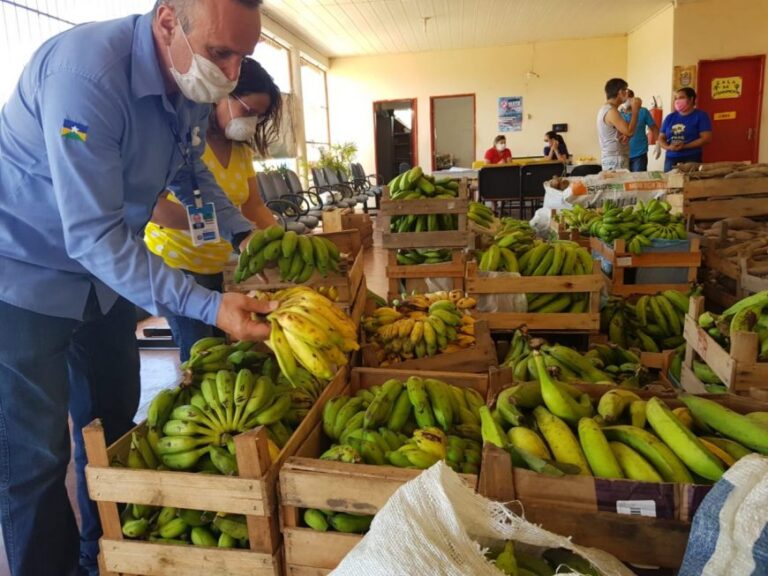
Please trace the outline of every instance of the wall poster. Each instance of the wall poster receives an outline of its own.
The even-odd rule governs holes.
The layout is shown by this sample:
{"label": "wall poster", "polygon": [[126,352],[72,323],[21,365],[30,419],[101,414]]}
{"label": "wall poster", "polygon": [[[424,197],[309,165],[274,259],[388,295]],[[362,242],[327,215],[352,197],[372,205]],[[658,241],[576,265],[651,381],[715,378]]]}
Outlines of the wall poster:
{"label": "wall poster", "polygon": [[515,96],[513,97],[499,97],[498,102],[498,132],[518,132],[522,130],[523,114],[523,96]]}

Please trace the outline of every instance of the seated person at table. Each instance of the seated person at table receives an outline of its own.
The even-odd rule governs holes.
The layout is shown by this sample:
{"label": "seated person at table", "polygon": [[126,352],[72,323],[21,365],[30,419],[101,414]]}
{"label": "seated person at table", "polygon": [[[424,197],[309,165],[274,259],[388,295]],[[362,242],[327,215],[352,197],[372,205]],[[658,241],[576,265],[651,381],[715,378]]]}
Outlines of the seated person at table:
{"label": "seated person at table", "polygon": [[545,134],[545,142],[546,144],[543,150],[543,155],[550,160],[555,160],[567,163],[569,154],[567,146],[562,136],[554,131],[550,131]]}
{"label": "seated person at table", "polygon": [[486,163],[492,165],[509,163],[512,159],[511,151],[506,147],[506,139],[504,135],[497,135],[494,140],[494,146],[487,150],[484,156]]}

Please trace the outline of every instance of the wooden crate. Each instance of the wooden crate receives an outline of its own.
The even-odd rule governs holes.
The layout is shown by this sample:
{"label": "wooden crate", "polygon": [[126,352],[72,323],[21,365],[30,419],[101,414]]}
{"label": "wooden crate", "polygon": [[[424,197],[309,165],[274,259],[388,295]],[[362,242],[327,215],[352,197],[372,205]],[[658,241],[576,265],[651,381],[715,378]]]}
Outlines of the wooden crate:
{"label": "wooden crate", "polygon": [[590,237],[581,235],[579,231],[575,229],[570,229],[562,222],[556,221],[557,210],[551,210],[550,219],[550,229],[557,239],[564,240],[570,240],[589,250],[590,248]]}
{"label": "wooden crate", "polygon": [[[510,507],[517,512],[523,511],[526,519],[556,533],[571,537],[576,544],[603,549],[623,561],[635,564],[679,568],[686,549],[693,515],[711,486],[707,485],[638,482],[629,480],[614,480],[572,475],[556,478],[513,467],[508,452],[487,444],[484,448],[478,491],[489,498],[503,502],[519,502],[519,509],[514,504]],[[767,404],[731,395],[707,395],[709,399],[715,400],[740,413],[766,409]],[[616,513],[617,501],[653,501],[657,516],[651,517]],[[595,399],[606,390],[599,385],[576,385]],[[671,408],[684,405],[672,395],[660,395]],[[637,394],[644,398],[654,396],[640,389]]]}
{"label": "wooden crate", "polygon": [[677,176],[682,182],[683,195],[684,199],[683,210],[684,215],[698,221],[720,220],[728,217],[739,216],[752,218],[768,216],[768,178],[737,178],[729,179],[719,178],[696,180],[692,180],[687,177]]}
{"label": "wooden crate", "polygon": [[[488,324],[484,321],[478,321],[475,325],[475,332],[476,342],[475,346],[455,352],[438,354],[432,357],[416,358],[405,360],[391,366],[395,369],[416,371],[429,370],[436,370],[448,372],[477,373],[487,372],[490,367],[498,366],[498,359],[495,346],[491,336]],[[363,367],[380,367],[380,362],[372,345],[364,342],[360,348]]]}
{"label": "wooden crate", "polygon": [[[314,287],[335,287],[338,292],[338,304],[342,307],[352,307],[364,274],[364,253],[361,245],[360,236],[357,230],[317,234],[335,243],[341,252],[348,255],[348,259],[342,259],[339,272],[329,272],[328,276],[324,278],[317,272],[303,285]],[[236,261],[230,261],[224,269],[224,290],[246,293],[252,290],[273,291],[296,286],[294,283],[280,281],[276,269],[270,269],[265,272],[270,278],[269,282],[263,282],[257,276],[253,276],[240,283],[234,283],[234,272],[237,265]]]}
{"label": "wooden crate", "polygon": [[530,330],[543,330],[559,332],[573,331],[592,332],[599,330],[600,318],[600,293],[604,282],[595,263],[593,274],[585,275],[557,276],[530,276],[487,278],[479,276],[476,261],[467,262],[465,283],[467,294],[478,299],[484,295],[505,294],[546,293],[570,292],[575,293],[590,293],[588,311],[583,313],[491,312],[473,312],[473,316],[488,322],[491,330],[512,330],[525,326]]}
{"label": "wooden crate", "polygon": [[[467,225],[467,215],[469,203],[466,179],[460,181],[458,198],[446,199],[390,200],[388,188],[384,186],[379,212],[377,216],[382,238],[382,247],[387,249],[436,248],[465,248],[470,246],[473,236]],[[401,233],[390,232],[390,225],[392,216],[424,215],[431,214],[458,214],[458,231],[412,232]]]}
{"label": "wooden crate", "polygon": [[[690,288],[690,284],[696,281],[698,269],[701,263],[700,238],[691,236],[689,250],[685,252],[647,252],[637,255],[630,253],[626,250],[626,242],[622,239],[615,239],[613,248],[597,238],[591,238],[591,250],[596,252],[612,265],[612,276],[604,275],[606,287],[609,294],[624,296],[635,294],[655,294],[667,289],[682,291],[686,291]],[[672,268],[688,268],[686,283],[626,284],[625,279],[625,274],[628,269],[669,269]]]}
{"label": "wooden crate", "polygon": [[[296,575],[324,574],[334,569],[347,553],[363,538],[359,535],[334,532],[318,532],[302,526],[301,516],[303,509],[314,508],[360,514],[375,514],[400,486],[419,475],[422,471],[388,466],[378,466],[324,461],[317,459],[328,446],[328,439],[323,436],[322,425],[318,425],[293,458],[288,459],[280,474],[280,495],[286,574]],[[446,383],[473,388],[486,397],[495,395],[503,371],[492,370],[484,374],[469,375],[446,372],[422,372],[420,376],[440,379]],[[350,384],[345,393],[353,394],[359,389],[381,384],[391,378],[406,380],[414,371],[366,368],[352,369]],[[462,475],[472,487],[476,487],[477,475]]]}
{"label": "wooden crate", "polygon": [[[219,574],[231,576],[281,576],[281,539],[277,506],[278,473],[285,461],[296,452],[322,418],[322,407],[328,399],[341,393],[347,384],[348,368],[341,368],[281,451],[276,462],[270,462],[265,428],[261,427],[235,437],[239,476],[231,477],[175,471],[139,470],[109,466],[115,458],[125,461],[131,440],[131,432],[144,430],[146,423],[127,433],[111,446],[107,447],[101,422],[97,420],[85,427],[83,432],[88,461],[86,475],[90,497],[97,503],[103,531],[100,542],[102,575],[184,576],[195,573]],[[118,504],[125,502],[157,506],[170,506],[246,515],[251,550],[188,547],[125,539],[122,533]]]}
{"label": "wooden crate", "polygon": [[730,352],[726,350],[703,329],[698,326],[698,318],[704,311],[704,297],[691,298],[689,312],[685,318],[684,335],[686,342],[686,353],[681,372],[681,384],[685,390],[698,394],[707,392],[704,385],[696,376],[693,371],[694,354],[697,354],[714,371],[730,392],[737,394],[753,394],[757,391],[768,391],[768,362],[758,362],[759,340],[757,333],[751,332],[737,332],[731,336]]}
{"label": "wooden crate", "polygon": [[[453,250],[451,262],[428,264],[404,265],[398,264],[396,256],[396,250],[389,250],[386,271],[386,275],[388,279],[388,292],[387,297],[389,301],[399,298],[402,292],[401,287],[401,280],[411,281],[416,280],[423,280],[429,278],[450,278],[452,282],[452,289],[464,290],[465,256],[463,250]],[[416,290],[420,292],[426,292],[427,290]]]}

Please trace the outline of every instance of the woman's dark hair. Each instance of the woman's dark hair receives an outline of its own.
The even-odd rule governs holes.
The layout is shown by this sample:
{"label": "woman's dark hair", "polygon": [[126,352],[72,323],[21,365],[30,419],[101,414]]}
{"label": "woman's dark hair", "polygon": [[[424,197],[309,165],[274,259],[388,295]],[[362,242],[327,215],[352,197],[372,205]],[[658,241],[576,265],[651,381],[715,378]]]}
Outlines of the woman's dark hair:
{"label": "woman's dark hair", "polygon": [[554,131],[549,131],[545,133],[545,135],[548,139],[554,139],[558,141],[561,146],[564,146],[565,144],[563,137],[561,135]]}
{"label": "woman's dark hair", "polygon": [[506,136],[504,135],[497,135],[494,139],[493,143],[495,147],[495,145],[502,141],[506,142]]}
{"label": "woman's dark hair", "polygon": [[691,99],[695,104],[696,100],[696,96],[697,98],[696,91],[692,88],[688,87],[684,87],[677,90],[678,94],[679,93],[681,92],[685,94],[687,98]]}
{"label": "woman's dark hair", "polygon": [[[270,99],[269,107],[259,119],[253,137],[248,144],[262,156],[266,156],[268,147],[278,139],[282,113],[282,98],[280,90],[270,75],[256,60],[246,57],[242,62],[239,79],[235,89],[231,92],[231,96],[243,97],[252,94],[263,93],[268,95]],[[212,111],[211,118],[215,123],[215,115]],[[214,123],[217,130],[222,128]]]}

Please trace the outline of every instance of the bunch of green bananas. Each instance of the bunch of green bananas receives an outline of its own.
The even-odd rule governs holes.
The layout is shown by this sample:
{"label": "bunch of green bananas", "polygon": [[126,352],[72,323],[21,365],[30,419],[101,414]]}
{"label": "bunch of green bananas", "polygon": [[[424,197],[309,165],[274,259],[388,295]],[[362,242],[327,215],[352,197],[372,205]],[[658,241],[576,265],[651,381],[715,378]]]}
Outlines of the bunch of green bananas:
{"label": "bunch of green bananas", "polygon": [[529,222],[508,217],[502,219],[500,228],[493,238],[493,242],[500,247],[507,248],[519,256],[533,247],[536,240],[536,231],[531,227]]}
{"label": "bunch of green bananas", "polygon": [[558,378],[566,382],[583,383],[619,384],[625,387],[637,388],[649,381],[649,372],[642,366],[639,356],[632,351],[613,345],[596,345],[584,355],[569,347],[559,344],[548,345],[542,338],[530,338],[518,329],[513,335],[508,352],[501,365],[513,370],[513,380],[519,382],[538,380],[538,372],[534,359],[534,350],[538,350],[548,370]]}
{"label": "bunch of green bananas", "polygon": [[768,413],[738,414],[711,400],[688,394],[678,396],[685,406],[673,411],[657,396],[645,401],[629,390],[614,387],[601,396],[595,409],[589,396],[576,387],[550,377],[542,353],[534,351],[534,359],[539,381],[518,384],[504,390],[498,396],[495,410],[480,409],[482,440],[509,450],[516,466],[526,467],[555,476],[572,473],[608,478],[627,478],[638,481],[692,483],[696,480],[714,482],[739,458],[753,452],[768,454]]}
{"label": "bunch of green bananas", "polygon": [[[328,299],[309,287],[297,286],[276,292],[271,298],[279,303],[279,307],[268,315],[267,319],[271,324],[271,332],[268,344],[274,353],[285,377],[292,383],[300,378],[300,366],[304,367],[308,372],[318,379],[329,380],[334,376],[337,367],[345,366],[349,362],[348,353],[359,349],[355,324],[346,316]],[[261,294],[261,297],[270,298],[269,294]]]}
{"label": "bunch of green bananas", "polygon": [[[555,240],[551,242],[538,241],[518,257],[511,249],[506,247],[506,240],[514,236],[507,235],[481,253],[478,267],[479,271],[490,272],[494,271],[517,272],[524,276],[554,276],[583,275],[592,273],[592,258],[589,251],[574,242],[566,240]],[[529,312],[546,313],[583,313],[588,310],[590,294],[586,293],[532,293],[526,294]]]}
{"label": "bunch of green bananas", "polygon": [[498,232],[501,226],[501,221],[496,217],[491,209],[481,202],[473,201],[469,203],[468,212],[468,218],[474,229],[482,234],[493,236]]}
{"label": "bunch of green bananas", "polygon": [[147,539],[158,544],[189,545],[205,547],[232,548],[249,548],[249,537],[245,517],[240,515],[226,515],[203,511],[170,507],[158,507],[129,504],[124,509],[121,517],[123,534],[130,539]]}
{"label": "bunch of green bananas", "polygon": [[501,550],[488,549],[485,553],[487,558],[494,563],[495,567],[507,576],[553,576],[561,566],[566,566],[575,573],[593,576],[601,576],[601,573],[594,568],[589,561],[569,550],[563,548],[555,549],[538,549],[535,554],[528,545],[524,549],[516,548],[514,541],[506,541]]}
{"label": "bunch of green bananas", "polygon": [[589,230],[592,223],[601,219],[601,213],[596,209],[588,209],[577,203],[573,208],[560,211],[555,213],[555,220],[564,224],[567,229],[572,230],[577,230],[582,234],[586,234]]}
{"label": "bunch of green bananas", "polygon": [[450,249],[402,249],[397,251],[396,256],[397,263],[401,265],[435,264],[438,263],[450,262],[453,257],[453,251]]}
{"label": "bunch of green bananas", "polygon": [[336,512],[330,510],[306,509],[303,514],[303,520],[307,527],[319,532],[334,531],[345,533],[363,534],[367,532],[373,519],[373,515],[361,515],[348,513]]}
{"label": "bunch of green bananas", "polygon": [[408,200],[430,198],[447,199],[459,197],[459,181],[448,178],[435,179],[433,176],[424,174],[421,167],[416,166],[392,179],[388,185],[390,200]]}
{"label": "bunch of green bananas", "polygon": [[450,231],[458,230],[458,215],[452,214],[430,214],[428,215],[418,215],[396,216],[391,217],[390,226],[390,231],[396,233]]}
{"label": "bunch of green bananas", "polygon": [[652,239],[684,239],[688,238],[683,216],[670,214],[671,207],[669,203],[655,199],[645,202],[640,202],[634,206],[620,207],[609,201],[599,211],[589,210],[580,207],[564,211],[561,216],[568,226],[572,221],[582,234],[599,238],[608,244],[612,244],[615,239],[620,238],[627,241],[627,248],[631,253],[640,254],[645,247],[652,246]]}
{"label": "bunch of green bananas", "polygon": [[[758,334],[759,344],[757,361],[761,362],[768,361],[768,291],[761,291],[737,302],[719,315],[708,312],[701,314],[698,319],[699,326],[703,329],[726,350],[730,350],[732,336],[737,332],[754,332]],[[707,388],[711,392],[725,392],[724,384],[711,368],[696,355],[693,364],[693,370],[696,376]],[[679,381],[679,365],[683,361],[673,358],[674,364],[670,366],[670,372],[675,368],[675,374]]]}
{"label": "bunch of green bananas", "polygon": [[622,297],[612,296],[601,310],[601,332],[608,334],[611,342],[622,347],[634,347],[649,352],[657,352],[676,348],[684,343],[683,332],[685,315],[688,310],[690,297],[698,294],[701,288],[695,288],[686,293],[674,290],[667,290],[655,295],[641,295],[634,305]]}
{"label": "bunch of green bananas", "polygon": [[[288,384],[277,384],[267,375],[258,376],[246,368],[236,373],[224,370],[205,376],[199,388],[192,387],[184,391],[162,391],[152,400],[148,414],[148,442],[164,467],[175,470],[189,470],[195,468],[203,458],[203,462],[224,475],[237,474],[233,436],[261,425],[269,427],[270,436],[277,446],[282,445],[292,432],[290,426],[295,426],[305,417],[315,400],[314,395]],[[152,466],[145,457],[146,468]]]}
{"label": "bunch of green bananas", "polygon": [[206,337],[194,343],[190,349],[190,358],[179,366],[183,370],[187,370],[198,376],[210,372],[215,372],[219,370],[238,370],[242,368],[257,369],[271,356],[265,352],[254,350],[255,342],[244,341],[228,344],[224,337]]}
{"label": "bunch of green bananas", "polygon": [[239,283],[262,271],[268,266],[277,264],[282,281],[287,282],[303,283],[309,280],[317,270],[324,278],[331,272],[338,272],[341,254],[337,246],[331,241],[319,235],[299,235],[293,231],[285,231],[280,225],[273,225],[265,229],[257,231],[252,235],[247,247],[240,255],[234,275],[234,282]]}
{"label": "bunch of green bananas", "polygon": [[337,442],[320,458],[345,462],[383,465],[390,464],[401,467],[427,468],[439,460],[445,460],[454,470],[477,474],[480,460],[480,441],[479,410],[484,404],[482,396],[472,388],[462,388],[444,383],[440,380],[413,376],[405,382],[392,378],[379,386],[359,390],[354,396],[340,395],[328,401],[323,409],[323,429],[327,437]]}
{"label": "bunch of green bananas", "polygon": [[373,345],[380,357],[381,367],[406,359],[427,357],[442,353],[454,352],[476,345],[474,319],[464,311],[477,303],[474,299],[463,297],[457,301],[447,300],[436,300],[424,311],[405,305],[398,309],[391,307],[380,307],[373,311],[372,315],[363,319],[363,325],[367,338]]}

